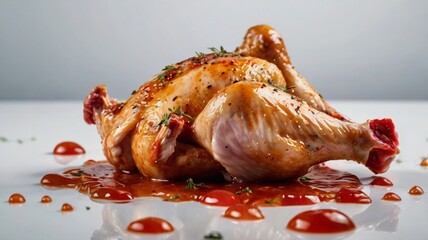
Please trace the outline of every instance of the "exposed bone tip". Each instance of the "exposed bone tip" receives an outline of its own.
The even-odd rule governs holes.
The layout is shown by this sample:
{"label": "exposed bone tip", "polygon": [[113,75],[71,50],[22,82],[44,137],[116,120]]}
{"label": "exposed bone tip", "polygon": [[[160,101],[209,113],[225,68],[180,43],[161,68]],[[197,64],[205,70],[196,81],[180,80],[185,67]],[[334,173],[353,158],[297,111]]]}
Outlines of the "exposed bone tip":
{"label": "exposed bone tip", "polygon": [[392,120],[388,118],[383,119],[375,119],[369,121],[369,125],[376,139],[382,146],[375,148],[370,151],[368,159],[366,165],[371,171],[377,174],[382,173],[388,170],[391,163],[395,157],[399,152],[398,146],[399,144],[398,139],[398,135],[395,129],[395,126]]}
{"label": "exposed bone tip", "polygon": [[107,96],[107,88],[103,85],[99,85],[94,88],[93,88],[84,101],[84,108],[83,113],[85,122],[89,124],[95,124],[94,116],[94,108],[97,109],[102,107],[105,101],[104,100]]}

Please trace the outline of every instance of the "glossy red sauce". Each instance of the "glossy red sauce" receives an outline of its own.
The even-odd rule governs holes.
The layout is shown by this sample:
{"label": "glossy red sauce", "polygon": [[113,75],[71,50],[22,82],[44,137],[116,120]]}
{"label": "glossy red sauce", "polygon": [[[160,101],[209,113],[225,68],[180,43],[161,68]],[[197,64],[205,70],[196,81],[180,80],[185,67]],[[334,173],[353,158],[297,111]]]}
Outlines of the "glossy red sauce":
{"label": "glossy red sauce", "polygon": [[70,212],[74,210],[74,208],[72,207],[73,206],[67,203],[64,203],[61,207],[61,212]]}
{"label": "glossy red sauce", "polygon": [[361,190],[355,189],[341,188],[336,194],[336,199],[335,197],[336,202],[345,203],[352,203],[367,204],[371,203],[371,200],[368,195],[367,195],[363,192]]}
{"label": "glossy red sauce", "polygon": [[51,203],[52,202],[52,198],[50,196],[46,195],[42,197],[40,201],[42,203]]}
{"label": "glossy red sauce", "polygon": [[202,197],[201,202],[208,205],[221,206],[232,206],[240,203],[240,200],[236,194],[232,192],[225,190],[214,190],[207,193]]}
{"label": "glossy red sauce", "polygon": [[383,186],[389,187],[394,185],[393,184],[389,179],[386,179],[388,178],[378,176],[379,177],[375,177],[370,184],[370,185]]}
{"label": "glossy red sauce", "polygon": [[307,211],[300,213],[291,219],[287,225],[287,228],[294,231],[310,233],[336,233],[354,230],[355,229],[355,225],[349,217],[343,213],[337,210],[331,209],[321,209],[319,210],[313,210]]}
{"label": "glossy red sauce", "polygon": [[26,202],[26,201],[23,195],[22,195],[18,193],[13,193],[15,194],[12,194],[9,198],[8,202],[11,204],[21,204]]}
{"label": "glossy red sauce", "polygon": [[73,155],[84,154],[85,152],[84,148],[80,145],[78,143],[67,141],[63,142],[62,142],[56,145],[53,151],[53,154],[60,155]]}
{"label": "glossy red sauce", "polygon": [[270,183],[231,183],[222,181],[212,182],[203,182],[195,180],[193,186],[189,189],[188,182],[184,181],[171,182],[167,181],[156,181],[148,180],[140,174],[124,172],[116,169],[108,163],[89,160],[82,167],[70,169],[59,174],[48,174],[43,177],[40,182],[45,188],[73,188],[83,193],[90,195],[93,200],[100,201],[127,202],[137,197],[145,197],[149,196],[162,198],[166,201],[198,201],[206,204],[218,206],[229,206],[240,204],[255,206],[274,206],[309,205],[324,201],[334,200],[338,191],[343,188],[359,189],[363,186],[356,176],[345,172],[332,169],[323,165],[315,168],[303,178],[299,180]]}
{"label": "glossy red sauce", "polygon": [[237,204],[239,205],[235,205],[228,207],[224,214],[224,217],[233,219],[242,220],[257,220],[264,219],[264,217],[260,209],[254,206],[250,206],[241,204]]}
{"label": "glossy red sauce", "polygon": [[382,198],[383,200],[392,201],[401,201],[401,197],[395,193],[391,192],[389,192],[385,194]]}
{"label": "glossy red sauce", "polygon": [[141,219],[132,222],[128,225],[127,230],[134,233],[143,233],[156,234],[173,232],[174,231],[174,227],[167,221],[163,219],[155,217],[149,217]]}
{"label": "glossy red sauce", "polygon": [[409,190],[409,194],[414,195],[420,195],[424,194],[424,192],[422,188],[418,186],[414,186]]}
{"label": "glossy red sauce", "polygon": [[421,160],[420,165],[420,166],[427,167],[428,167],[428,158],[425,158]]}
{"label": "glossy red sauce", "polygon": [[99,187],[94,190],[90,195],[91,199],[95,201],[99,201],[99,200],[103,201],[124,202],[129,202],[131,201],[135,198],[132,194],[125,190],[121,190],[120,188],[108,187]]}

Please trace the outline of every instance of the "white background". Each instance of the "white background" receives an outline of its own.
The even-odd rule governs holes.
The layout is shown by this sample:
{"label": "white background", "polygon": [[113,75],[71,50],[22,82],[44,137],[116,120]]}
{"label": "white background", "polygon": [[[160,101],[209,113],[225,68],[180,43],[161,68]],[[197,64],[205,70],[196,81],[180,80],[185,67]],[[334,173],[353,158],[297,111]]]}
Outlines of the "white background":
{"label": "white background", "polygon": [[58,99],[83,99],[93,86],[106,83],[112,96],[125,100],[136,88],[167,65],[193,56],[195,51],[209,52],[206,47],[223,46],[230,51],[239,45],[247,29],[253,25],[265,23],[274,27],[283,35],[292,60],[297,69],[328,99],[428,99],[428,25],[428,1],[368,0],[341,1],[270,1],[228,0],[204,1],[197,0],[179,1],[139,1],[75,0],[71,1],[55,0],[0,0],[0,100],[23,99],[53,100]]}

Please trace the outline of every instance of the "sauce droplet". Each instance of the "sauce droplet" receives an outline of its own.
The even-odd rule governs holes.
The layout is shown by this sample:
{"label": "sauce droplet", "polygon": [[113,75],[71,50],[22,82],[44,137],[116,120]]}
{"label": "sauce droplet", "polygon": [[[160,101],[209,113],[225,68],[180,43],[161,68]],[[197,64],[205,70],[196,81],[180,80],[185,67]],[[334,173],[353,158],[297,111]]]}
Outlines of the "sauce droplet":
{"label": "sauce droplet", "polygon": [[21,204],[26,202],[25,198],[23,197],[24,196],[18,193],[16,193],[12,194],[9,198],[9,203],[12,204]]}
{"label": "sauce droplet", "polygon": [[389,187],[394,185],[393,184],[389,179],[386,179],[388,178],[378,176],[379,177],[375,177],[370,184],[370,185],[383,186]]}
{"label": "sauce droplet", "polygon": [[428,158],[425,158],[421,160],[420,165],[420,166],[427,167],[428,167]]}
{"label": "sauce droplet", "polygon": [[238,205],[231,206],[225,211],[224,216],[224,217],[229,218],[241,220],[257,220],[264,219],[264,217],[262,213],[259,208],[253,206],[249,206],[240,204],[236,204]]}
{"label": "sauce droplet", "polygon": [[367,204],[371,203],[371,199],[365,193],[360,190],[356,189],[352,189],[342,188],[336,194],[335,201],[341,203],[352,203]]}
{"label": "sauce droplet", "polygon": [[288,229],[300,232],[315,233],[336,233],[348,231],[355,229],[355,225],[349,217],[343,213],[337,210],[329,209],[321,209],[319,210],[311,210],[303,212],[297,215],[291,219],[287,225]]}
{"label": "sauce droplet", "polygon": [[240,203],[240,201],[237,195],[231,192],[224,190],[214,190],[209,192],[203,196],[201,202],[205,204],[217,206],[232,206]]}
{"label": "sauce droplet", "polygon": [[61,208],[61,212],[70,212],[74,210],[74,209],[70,204],[66,203],[64,203]]}
{"label": "sauce droplet", "polygon": [[420,195],[424,194],[424,192],[422,188],[418,186],[414,186],[409,190],[409,194],[414,195]]}
{"label": "sauce droplet", "polygon": [[53,154],[60,155],[73,155],[84,154],[85,152],[85,151],[82,146],[77,143],[68,141],[64,141],[66,142],[62,142],[56,145],[53,151]]}
{"label": "sauce droplet", "polygon": [[43,196],[41,199],[41,203],[51,203],[52,201],[51,197],[47,195]]}
{"label": "sauce droplet", "polygon": [[385,194],[382,199],[384,200],[391,201],[401,201],[401,197],[395,193],[391,192],[389,192]]}
{"label": "sauce droplet", "polygon": [[133,201],[134,197],[131,193],[127,191],[114,188],[106,187],[100,187],[95,190],[91,195],[91,199],[95,201],[99,200],[103,201],[120,202],[128,202]]}
{"label": "sauce droplet", "polygon": [[132,222],[128,225],[127,230],[131,232],[138,233],[148,233],[153,234],[168,233],[174,231],[174,227],[167,221],[163,219],[155,217],[148,217],[146,218],[140,219]]}

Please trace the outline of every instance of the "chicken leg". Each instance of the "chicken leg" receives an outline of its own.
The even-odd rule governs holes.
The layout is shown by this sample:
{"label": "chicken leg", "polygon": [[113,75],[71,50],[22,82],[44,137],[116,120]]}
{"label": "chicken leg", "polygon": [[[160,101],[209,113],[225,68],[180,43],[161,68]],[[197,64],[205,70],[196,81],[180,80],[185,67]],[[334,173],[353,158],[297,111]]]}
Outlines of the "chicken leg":
{"label": "chicken leg", "polygon": [[233,177],[246,181],[256,181],[277,180],[298,177],[304,175],[311,166],[328,160],[341,159],[352,160],[364,164],[375,173],[380,173],[386,171],[391,161],[398,152],[397,146],[398,142],[393,123],[390,119],[376,120],[370,120],[362,124],[341,121],[326,114],[310,107],[307,103],[292,95],[278,91],[274,87],[261,83],[242,82],[224,88],[210,101],[195,121],[193,125],[195,141],[205,148],[226,170]]}

